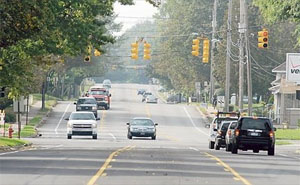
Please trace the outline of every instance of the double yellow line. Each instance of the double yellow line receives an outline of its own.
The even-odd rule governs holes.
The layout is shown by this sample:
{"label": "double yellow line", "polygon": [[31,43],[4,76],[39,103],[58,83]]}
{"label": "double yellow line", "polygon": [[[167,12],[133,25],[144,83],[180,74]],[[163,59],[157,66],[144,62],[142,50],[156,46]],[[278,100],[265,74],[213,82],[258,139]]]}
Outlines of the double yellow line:
{"label": "double yellow line", "polygon": [[103,175],[105,170],[110,167],[109,166],[110,162],[112,162],[114,157],[119,155],[121,153],[125,151],[128,151],[134,148],[136,146],[127,146],[121,149],[119,149],[111,153],[102,166],[97,172],[89,181],[87,184],[88,185],[94,185],[98,178],[102,176]]}
{"label": "double yellow line", "polygon": [[227,171],[231,172],[235,177],[234,179],[236,180],[240,180],[241,181],[246,185],[252,185],[248,180],[243,177],[237,172],[227,164],[222,161],[222,160],[217,157],[206,152],[205,151],[205,155],[218,162],[217,164],[218,164],[224,167],[224,170]]}

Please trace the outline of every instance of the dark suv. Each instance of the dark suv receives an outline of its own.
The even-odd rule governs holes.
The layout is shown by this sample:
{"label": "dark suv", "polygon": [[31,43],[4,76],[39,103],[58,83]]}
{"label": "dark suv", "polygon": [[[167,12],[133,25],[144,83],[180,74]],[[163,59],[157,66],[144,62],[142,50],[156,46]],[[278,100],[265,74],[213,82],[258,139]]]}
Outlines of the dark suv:
{"label": "dark suv", "polygon": [[275,135],[274,131],[276,131],[276,128],[273,128],[271,121],[267,118],[245,117],[243,117],[238,120],[238,123],[233,135],[232,146],[231,151],[234,155],[238,153],[238,149],[245,151],[249,150],[253,150],[254,154],[259,152],[259,150],[264,150],[268,151],[268,155],[274,155],[275,147]]}
{"label": "dark suv", "polygon": [[93,112],[96,118],[97,118],[97,100],[96,102],[95,98],[91,97],[81,97],[77,100],[78,101],[74,103],[76,106],[76,111],[86,111]]}

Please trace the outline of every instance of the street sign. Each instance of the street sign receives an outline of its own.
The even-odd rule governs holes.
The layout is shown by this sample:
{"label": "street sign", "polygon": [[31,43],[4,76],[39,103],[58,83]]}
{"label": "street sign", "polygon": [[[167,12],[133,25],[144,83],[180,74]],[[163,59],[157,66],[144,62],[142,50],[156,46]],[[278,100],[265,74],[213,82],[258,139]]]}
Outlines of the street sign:
{"label": "street sign", "polygon": [[286,58],[286,71],[287,81],[290,82],[294,82],[298,84],[300,84],[300,53],[287,53]]}
{"label": "street sign", "polygon": [[201,82],[195,82],[195,89],[198,91],[200,91],[201,87]]}

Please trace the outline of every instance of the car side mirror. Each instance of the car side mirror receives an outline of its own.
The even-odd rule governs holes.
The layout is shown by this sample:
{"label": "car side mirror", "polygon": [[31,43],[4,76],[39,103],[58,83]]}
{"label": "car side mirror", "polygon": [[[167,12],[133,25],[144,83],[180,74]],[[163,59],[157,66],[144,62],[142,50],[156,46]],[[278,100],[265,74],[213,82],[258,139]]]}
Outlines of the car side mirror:
{"label": "car side mirror", "polygon": [[110,97],[113,95],[109,94],[109,98]]}
{"label": "car side mirror", "polygon": [[100,118],[96,118],[96,120],[100,120]]}
{"label": "car side mirror", "polygon": [[276,131],[278,129],[274,127],[274,131]]}
{"label": "car side mirror", "polygon": [[66,118],[64,119],[68,121],[69,119],[70,118]]}
{"label": "car side mirror", "polygon": [[78,103],[74,102],[74,106],[75,105]]}
{"label": "car side mirror", "polygon": [[130,124],[131,123],[127,123],[125,124],[129,126]]}
{"label": "car side mirror", "polygon": [[217,131],[217,129],[215,128],[212,130]]}
{"label": "car side mirror", "polygon": [[155,123],[155,126],[158,126],[158,123]]}

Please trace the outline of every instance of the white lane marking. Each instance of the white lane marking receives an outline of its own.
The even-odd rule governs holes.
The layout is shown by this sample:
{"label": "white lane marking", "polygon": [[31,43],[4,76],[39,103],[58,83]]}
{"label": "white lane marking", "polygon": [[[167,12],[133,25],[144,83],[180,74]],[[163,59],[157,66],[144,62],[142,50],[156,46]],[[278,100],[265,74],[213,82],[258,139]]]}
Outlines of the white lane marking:
{"label": "white lane marking", "polygon": [[59,127],[68,109],[71,104],[72,103],[69,103],[65,110],[58,123],[55,129],[55,133],[58,134],[57,130]]}
{"label": "white lane marking", "polygon": [[19,152],[20,151],[15,151],[11,152],[1,153],[0,156],[4,155],[11,154]]}
{"label": "white lane marking", "polygon": [[116,137],[111,133],[108,134],[115,140],[113,141],[116,141]]}
{"label": "white lane marking", "polygon": [[284,157],[289,157],[287,155],[283,154],[277,154]]}
{"label": "white lane marking", "polygon": [[61,143],[60,145],[48,147],[43,148],[43,150],[52,149],[53,148],[57,148],[63,146]]}
{"label": "white lane marking", "polygon": [[203,134],[207,136],[209,135],[209,134],[203,131],[195,125],[195,124],[191,116],[188,112],[186,108],[184,106],[183,109],[184,109],[186,114],[190,120],[195,129],[202,133]]}
{"label": "white lane marking", "polygon": [[196,151],[200,151],[199,150],[193,147],[189,147],[189,149]]}

